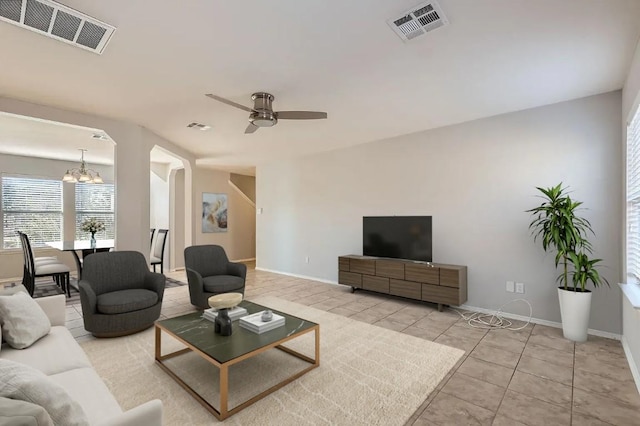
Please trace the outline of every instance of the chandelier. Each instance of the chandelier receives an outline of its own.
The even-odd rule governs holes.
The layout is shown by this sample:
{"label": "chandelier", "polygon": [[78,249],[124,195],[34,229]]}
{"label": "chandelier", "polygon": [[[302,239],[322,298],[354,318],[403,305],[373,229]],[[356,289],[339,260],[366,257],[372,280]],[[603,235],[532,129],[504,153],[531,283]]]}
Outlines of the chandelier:
{"label": "chandelier", "polygon": [[81,163],[79,168],[75,168],[67,170],[62,180],[63,182],[74,183],[78,182],[85,183],[89,183],[100,184],[104,183],[102,177],[94,170],[86,168],[86,163],[84,160],[84,152],[88,151],[85,149],[79,149],[81,152]]}

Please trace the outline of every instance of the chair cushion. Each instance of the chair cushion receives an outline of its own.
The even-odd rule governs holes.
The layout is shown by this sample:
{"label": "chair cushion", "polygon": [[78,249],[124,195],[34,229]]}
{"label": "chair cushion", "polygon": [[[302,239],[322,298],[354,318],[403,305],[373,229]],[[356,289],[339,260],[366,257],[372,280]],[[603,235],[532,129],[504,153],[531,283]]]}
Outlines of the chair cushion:
{"label": "chair cushion", "polygon": [[12,347],[18,349],[25,349],[50,332],[51,326],[50,320],[40,306],[26,293],[20,291],[10,296],[0,296],[0,324],[2,324],[2,336],[7,343]]}
{"label": "chair cushion", "polygon": [[228,292],[239,289],[243,288],[245,284],[245,280],[240,277],[228,275],[216,275],[216,276],[203,277],[203,287],[205,292],[212,293],[221,293]]}
{"label": "chair cushion", "polygon": [[36,264],[35,269],[36,275],[46,275],[62,273],[66,273],[70,272],[69,267],[62,263],[45,263],[41,264]]}
{"label": "chair cushion", "polygon": [[158,302],[158,293],[145,289],[129,289],[105,293],[97,297],[97,309],[99,313],[106,314],[118,314],[145,309],[154,305]]}
{"label": "chair cushion", "polygon": [[156,263],[162,263],[162,261],[159,257],[153,256],[150,257],[150,262],[151,264]]}

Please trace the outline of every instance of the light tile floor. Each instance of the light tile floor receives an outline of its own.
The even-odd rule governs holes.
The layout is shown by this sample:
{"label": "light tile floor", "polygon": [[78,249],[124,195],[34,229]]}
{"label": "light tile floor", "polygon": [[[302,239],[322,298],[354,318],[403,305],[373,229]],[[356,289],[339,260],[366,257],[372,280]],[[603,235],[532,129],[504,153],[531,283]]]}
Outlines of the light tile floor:
{"label": "light tile floor", "polygon": [[[640,425],[640,399],[620,343],[614,340],[590,336],[588,342],[575,344],[563,338],[560,329],[531,324],[519,331],[495,330],[488,331],[472,328],[453,310],[438,312],[435,305],[361,291],[352,294],[349,288],[259,271],[249,264],[245,294],[248,299],[258,296],[271,295],[397,331],[465,350],[465,355],[412,416],[407,425],[421,426],[438,425],[530,425],[573,425]],[[188,300],[188,286],[167,289],[163,303],[162,318],[194,311]],[[83,329],[80,305],[67,306],[67,326],[78,340],[94,338]],[[187,282],[184,270],[166,274],[172,278]]]}

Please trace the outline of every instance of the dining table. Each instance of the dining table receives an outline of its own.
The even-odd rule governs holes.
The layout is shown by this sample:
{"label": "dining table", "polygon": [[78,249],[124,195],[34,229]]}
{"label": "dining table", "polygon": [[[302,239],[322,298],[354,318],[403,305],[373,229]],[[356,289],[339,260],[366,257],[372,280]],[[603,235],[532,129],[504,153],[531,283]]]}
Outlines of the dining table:
{"label": "dining table", "polygon": [[114,239],[107,239],[105,240],[95,240],[95,242],[87,240],[69,240],[50,242],[44,243],[48,246],[63,251],[70,251],[73,255],[77,268],[77,282],[79,283],[82,277],[82,262],[78,252],[82,254],[83,259],[87,256],[94,253],[106,251],[109,251],[115,247]]}

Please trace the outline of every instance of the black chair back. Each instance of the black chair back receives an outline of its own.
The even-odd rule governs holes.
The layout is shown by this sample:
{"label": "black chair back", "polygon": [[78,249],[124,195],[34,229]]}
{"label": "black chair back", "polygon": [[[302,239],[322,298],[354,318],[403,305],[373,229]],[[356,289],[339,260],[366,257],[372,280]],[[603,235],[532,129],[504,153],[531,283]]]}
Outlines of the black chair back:
{"label": "black chair back", "polygon": [[153,240],[156,229],[154,228],[150,228],[150,248],[154,247],[153,246]]}

